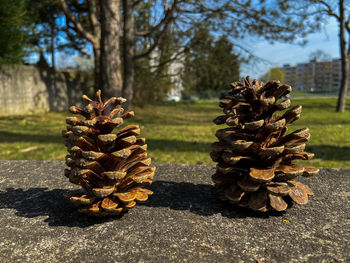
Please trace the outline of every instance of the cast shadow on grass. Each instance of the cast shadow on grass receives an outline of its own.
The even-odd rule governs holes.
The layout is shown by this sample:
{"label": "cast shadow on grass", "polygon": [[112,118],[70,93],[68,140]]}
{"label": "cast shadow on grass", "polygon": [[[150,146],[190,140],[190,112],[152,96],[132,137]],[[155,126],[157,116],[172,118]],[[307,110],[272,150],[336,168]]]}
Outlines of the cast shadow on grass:
{"label": "cast shadow on grass", "polygon": [[12,132],[8,132],[0,131],[0,143],[8,143],[25,142],[46,143],[55,143],[64,145],[63,144],[63,138],[58,135],[48,135],[34,134],[30,134],[24,133],[24,134]]}
{"label": "cast shadow on grass", "polygon": [[[139,118],[135,118],[135,119],[131,121],[140,125],[148,125],[146,126],[152,125],[173,126],[179,126],[184,125],[182,126],[203,125],[215,125],[213,124],[212,124],[212,120],[216,117],[215,112],[213,115],[209,115],[209,117],[205,115],[203,116],[197,116],[190,118],[187,116],[185,111],[183,114],[176,115],[172,115],[171,117],[166,116],[157,118],[158,117],[150,116],[143,116]],[[196,114],[196,112],[191,110],[190,108],[192,115]]]}
{"label": "cast shadow on grass", "polygon": [[79,214],[71,203],[63,197],[63,194],[69,192],[69,190],[56,189],[50,190],[46,188],[31,188],[27,190],[23,190],[22,188],[7,188],[6,191],[0,191],[0,211],[3,209],[16,209],[15,215],[27,218],[34,218],[40,216],[44,216],[48,217],[44,221],[48,223],[49,226],[59,226],[78,227],[83,228],[113,220],[113,218],[108,218],[89,217],[83,214]]}
{"label": "cast shadow on grass", "polygon": [[187,141],[172,139],[147,139],[146,137],[146,143],[149,147],[150,150],[163,150],[168,152],[175,151],[185,152],[188,151],[194,152],[195,151],[200,152],[204,152],[209,153],[210,151],[210,147],[211,143],[200,142],[192,141]]}
{"label": "cast shadow on grass", "polygon": [[[146,139],[146,142],[151,150],[179,151],[189,151],[210,152],[210,143],[201,142],[193,141],[187,141],[172,139]],[[63,144],[63,139],[61,136],[57,135],[25,134],[4,131],[0,131],[0,143],[14,143],[21,142],[44,143],[48,143]]]}
{"label": "cast shadow on grass", "polygon": [[329,145],[309,145],[311,146],[307,146],[306,151],[310,152],[315,154],[315,158],[317,159],[328,160],[332,160],[343,161],[350,160],[350,147],[345,147]]}
{"label": "cast shadow on grass", "polygon": [[284,212],[277,212],[273,211],[265,213],[252,210],[229,204],[218,199],[216,190],[212,185],[206,184],[196,184],[185,182],[155,181],[149,188],[154,191],[154,195],[150,196],[149,200],[142,205],[152,207],[167,207],[174,210],[190,211],[192,213],[202,216],[211,216],[216,214],[220,214],[225,217],[230,218],[243,218],[250,217],[267,218],[271,216],[280,216],[284,214]]}

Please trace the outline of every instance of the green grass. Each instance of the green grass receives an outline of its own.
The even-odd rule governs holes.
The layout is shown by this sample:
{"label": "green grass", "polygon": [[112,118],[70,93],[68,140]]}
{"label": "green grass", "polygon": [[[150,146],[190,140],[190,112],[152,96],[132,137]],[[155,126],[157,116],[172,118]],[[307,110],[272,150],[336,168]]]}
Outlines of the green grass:
{"label": "green grass", "polygon": [[309,98],[313,96],[313,94],[311,93],[298,91],[294,91],[291,93],[291,97],[294,98]]}
{"label": "green grass", "polygon": [[[135,108],[136,117],[128,123],[139,123],[142,129],[142,136],[146,137],[150,155],[156,163],[212,163],[209,157],[210,144],[216,140],[214,133],[219,127],[212,123],[212,119],[221,114],[217,101],[199,101],[192,103],[175,103],[156,105],[150,105],[144,108]],[[63,160],[66,152],[60,133],[65,126],[64,120],[70,113],[50,113],[22,116],[0,117],[0,159],[58,160]],[[322,98],[308,99],[294,99],[293,103],[303,105],[302,118],[290,126],[290,131],[309,126],[312,136],[306,150],[315,153],[315,159],[310,162],[314,165],[321,167],[331,167],[350,168],[350,119],[350,112],[340,114],[334,112],[336,102],[336,98]]]}

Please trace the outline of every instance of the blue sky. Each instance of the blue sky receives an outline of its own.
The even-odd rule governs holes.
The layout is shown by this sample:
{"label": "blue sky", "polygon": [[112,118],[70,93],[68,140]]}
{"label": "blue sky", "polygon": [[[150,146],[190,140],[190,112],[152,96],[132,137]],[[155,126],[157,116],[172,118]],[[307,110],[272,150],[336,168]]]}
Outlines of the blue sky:
{"label": "blue sky", "polygon": [[[267,41],[261,40],[258,41],[255,39],[253,48],[251,45],[250,48],[254,54],[269,62],[250,63],[249,65],[241,65],[241,75],[245,76],[249,75],[253,78],[257,78],[264,74],[271,67],[282,66],[283,64],[287,64],[296,65],[294,64],[308,61],[310,53],[316,50],[322,50],[333,58],[339,58],[338,27],[336,20],[330,17],[327,24],[322,32],[314,33],[307,36],[308,43],[304,46],[293,44],[279,43],[271,44]],[[245,40],[247,44],[249,47],[249,40]]]}

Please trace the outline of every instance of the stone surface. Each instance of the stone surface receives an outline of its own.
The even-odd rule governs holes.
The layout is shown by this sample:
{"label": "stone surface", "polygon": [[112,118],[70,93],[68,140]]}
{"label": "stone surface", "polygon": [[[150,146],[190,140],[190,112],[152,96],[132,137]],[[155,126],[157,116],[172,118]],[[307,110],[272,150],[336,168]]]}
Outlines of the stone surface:
{"label": "stone surface", "polygon": [[295,206],[284,213],[276,213],[263,214],[227,205],[217,200],[210,178],[214,170],[212,166],[188,165],[159,165],[154,183],[150,188],[156,192],[146,203],[137,206],[119,218],[95,219],[78,214],[68,201],[61,196],[74,187],[63,175],[64,163],[44,161],[0,161],[0,262],[189,262],[275,262],[350,262],[350,170],[330,169],[322,169],[318,176],[311,178],[302,178],[312,189],[315,194],[306,206]]}

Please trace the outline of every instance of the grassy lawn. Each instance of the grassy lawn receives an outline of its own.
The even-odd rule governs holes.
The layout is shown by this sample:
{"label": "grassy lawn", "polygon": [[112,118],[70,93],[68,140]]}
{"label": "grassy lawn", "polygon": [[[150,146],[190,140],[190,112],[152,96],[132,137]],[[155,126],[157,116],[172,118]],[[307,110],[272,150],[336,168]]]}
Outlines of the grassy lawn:
{"label": "grassy lawn", "polygon": [[[212,163],[209,157],[210,144],[216,140],[214,133],[219,127],[212,123],[212,119],[221,114],[217,101],[200,101],[193,103],[173,103],[161,105],[152,105],[142,108],[135,108],[136,117],[128,123],[138,123],[142,128],[142,135],[147,138],[147,143],[149,147],[149,154],[156,163]],[[65,111],[64,113],[51,113],[20,116],[0,117],[0,159],[58,160],[63,160],[66,152],[60,133],[65,126],[65,117],[71,115]],[[350,111],[340,114],[334,112],[336,102],[336,98],[326,98],[308,99],[294,99],[293,103],[303,105],[302,117],[290,127],[290,131],[308,126],[312,136],[307,148],[308,151],[315,153],[315,159],[310,162],[314,165],[321,167],[329,167],[350,168]]]}

